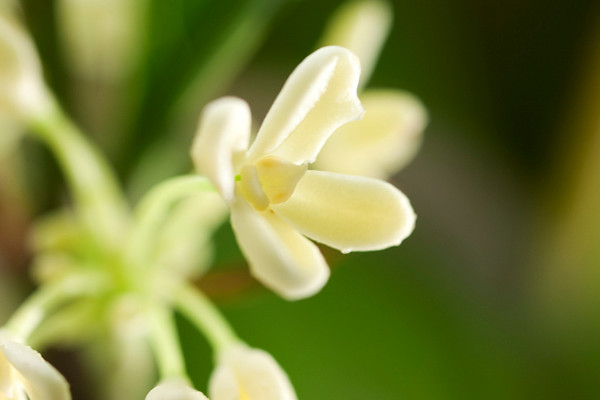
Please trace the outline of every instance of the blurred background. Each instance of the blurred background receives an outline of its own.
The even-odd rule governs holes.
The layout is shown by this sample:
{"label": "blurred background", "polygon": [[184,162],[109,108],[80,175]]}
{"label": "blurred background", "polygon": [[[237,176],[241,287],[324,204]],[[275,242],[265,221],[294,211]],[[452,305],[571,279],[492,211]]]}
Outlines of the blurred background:
{"label": "blurred background", "polygon": [[[424,102],[431,118],[418,157],[391,180],[408,195],[418,215],[416,232],[401,246],[380,252],[343,255],[323,247],[333,269],[332,278],[323,291],[311,299],[288,304],[252,281],[227,223],[216,232],[216,266],[198,283],[217,303],[246,342],[271,352],[288,374],[300,399],[596,399],[600,397],[600,8],[597,0],[394,1],[394,24],[368,87],[396,88],[412,92]],[[289,73],[317,44],[331,14],[342,1],[231,0],[108,1],[97,11],[50,0],[23,0],[25,20],[37,43],[48,81],[67,111],[107,153],[134,201],[159,179],[190,170],[187,153],[203,103],[229,93],[247,99],[258,122],[262,119]],[[23,140],[18,154],[3,155],[0,170],[0,321],[33,287],[28,275],[27,229],[34,219],[66,199],[61,175],[48,152],[34,141]],[[181,337],[196,387],[204,391],[212,366],[211,351],[202,337],[181,318]],[[79,370],[75,353],[55,348],[51,359],[72,383],[75,399],[92,399],[84,386],[94,378]],[[113,23],[98,37],[91,32],[104,11]],[[64,49],[85,49],[89,40],[99,47],[73,55]],[[114,42],[106,31],[128,39]]]}

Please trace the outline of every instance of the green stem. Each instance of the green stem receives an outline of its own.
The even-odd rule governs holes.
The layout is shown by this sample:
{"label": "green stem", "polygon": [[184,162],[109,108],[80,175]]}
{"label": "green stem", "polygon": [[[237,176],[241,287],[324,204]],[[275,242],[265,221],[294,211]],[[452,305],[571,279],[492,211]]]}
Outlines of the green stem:
{"label": "green stem", "polygon": [[33,117],[29,122],[35,133],[50,149],[57,159],[66,177],[73,194],[77,211],[88,229],[101,239],[102,243],[113,246],[119,244],[120,238],[124,233],[127,220],[127,205],[113,172],[106,161],[93,145],[87,140],[85,136],[69,119],[57,103],[53,100],[47,112]]}
{"label": "green stem", "polygon": [[80,275],[66,278],[56,283],[47,284],[42,286],[27,299],[13,315],[4,327],[10,331],[25,342],[47,316],[51,312],[68,301],[81,296],[94,294],[103,287],[104,281],[97,276],[88,275],[84,276]]}
{"label": "green stem", "polygon": [[198,290],[194,287],[189,285],[182,285],[175,293],[174,298],[176,307],[199,329],[203,332],[217,354],[237,343],[241,342],[229,324],[215,306]]}
{"label": "green stem", "polygon": [[154,250],[156,240],[160,231],[160,228],[174,203],[188,196],[198,192],[215,190],[211,183],[205,178],[197,175],[183,175],[185,176],[176,177],[163,182],[154,187],[140,202],[136,210],[135,217],[135,223],[131,237],[131,242],[129,248],[129,260],[132,265],[138,268],[142,268],[152,264],[147,258],[153,248]]}
{"label": "green stem", "polygon": [[182,353],[173,316],[170,310],[161,305],[154,305],[147,311],[151,326],[151,338],[161,379],[182,378],[188,381],[183,354]]}

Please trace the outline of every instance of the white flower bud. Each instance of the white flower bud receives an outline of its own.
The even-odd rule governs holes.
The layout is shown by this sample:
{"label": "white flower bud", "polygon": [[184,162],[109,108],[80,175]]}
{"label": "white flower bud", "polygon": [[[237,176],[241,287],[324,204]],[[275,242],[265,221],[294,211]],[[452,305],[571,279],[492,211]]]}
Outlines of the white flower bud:
{"label": "white flower bud", "polygon": [[202,393],[192,388],[182,380],[168,380],[161,383],[150,391],[144,400],[209,400]]}
{"label": "white flower bud", "polygon": [[219,364],[211,376],[209,384],[209,392],[212,400],[230,400],[234,399],[245,400],[296,400],[297,398],[293,388],[287,376],[271,355],[262,350],[250,348],[244,345],[239,345],[224,351],[220,356]]}

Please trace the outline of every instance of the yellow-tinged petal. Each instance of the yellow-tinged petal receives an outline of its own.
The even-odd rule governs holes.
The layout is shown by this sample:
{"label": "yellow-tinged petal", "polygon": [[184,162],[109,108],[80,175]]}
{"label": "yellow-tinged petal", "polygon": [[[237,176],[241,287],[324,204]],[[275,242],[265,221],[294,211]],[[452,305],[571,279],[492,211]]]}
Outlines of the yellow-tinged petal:
{"label": "yellow-tinged petal", "polygon": [[307,57],[294,71],[287,80],[266,117],[248,154],[248,162],[253,162],[265,155],[272,153],[295,164],[300,164],[314,161],[320,149],[333,131],[346,122],[359,119],[363,111],[356,93],[360,72],[360,64],[357,57],[345,48],[332,46],[319,49]]}
{"label": "yellow-tinged petal", "polygon": [[4,376],[7,371],[11,370],[12,379],[8,380],[6,376],[2,377],[0,388],[9,399],[14,397],[10,394],[14,391],[24,389],[28,396],[32,400],[70,400],[71,397],[68,384],[62,375],[53,367],[42,358],[38,352],[23,344],[10,339],[0,332],[0,371]]}
{"label": "yellow-tinged petal", "polygon": [[407,197],[395,187],[381,180],[319,171],[308,171],[300,181],[292,197],[286,202],[271,206],[276,214],[309,238],[345,252],[377,250],[400,244],[414,229],[415,215]]}
{"label": "yellow-tinged petal", "polygon": [[357,1],[348,1],[338,8],[331,19],[321,41],[321,45],[335,45],[347,48],[359,57],[361,63],[362,71],[360,82],[361,88],[368,80],[391,27],[392,19],[392,11],[388,2],[377,0],[359,0]]}
{"label": "yellow-tinged petal", "polygon": [[385,179],[391,176],[411,161],[420,146],[422,139],[422,134],[427,122],[427,113],[421,102],[415,97],[409,93],[396,90],[372,90],[362,93],[361,98],[366,111],[363,117],[360,121],[351,122],[339,128],[330,138],[322,149],[314,165],[315,169],[324,170],[341,173],[374,177]]}
{"label": "yellow-tinged petal", "polygon": [[257,171],[257,175],[263,191],[268,198],[270,203],[275,204],[283,202],[289,199],[293,192],[298,182],[307,170],[307,164],[296,165],[274,156],[267,156],[260,159],[254,164]]}
{"label": "yellow-tinged petal", "polygon": [[182,380],[169,380],[162,382],[150,391],[144,400],[209,400],[206,396],[200,392],[192,388]]}
{"label": "yellow-tinged petal", "polygon": [[249,141],[251,126],[251,116],[249,107],[245,101],[232,97],[225,97],[206,105],[201,115],[199,128],[191,150],[191,155],[197,170],[211,180],[226,200],[231,201],[233,197],[234,187],[234,178],[237,165],[244,156]]}
{"label": "yellow-tinged petal", "polygon": [[237,240],[242,251],[248,260],[252,274],[265,285],[286,299],[293,300],[308,297],[319,291],[329,278],[329,269],[324,258],[316,246],[290,226],[270,211],[258,212],[247,202],[242,198],[237,198],[231,205],[231,221]]}
{"label": "yellow-tinged petal", "polygon": [[296,400],[297,398],[288,377],[271,355],[259,349],[253,349],[244,345],[240,345],[229,349],[219,356],[219,364],[211,376],[209,384],[209,393],[212,400]]}

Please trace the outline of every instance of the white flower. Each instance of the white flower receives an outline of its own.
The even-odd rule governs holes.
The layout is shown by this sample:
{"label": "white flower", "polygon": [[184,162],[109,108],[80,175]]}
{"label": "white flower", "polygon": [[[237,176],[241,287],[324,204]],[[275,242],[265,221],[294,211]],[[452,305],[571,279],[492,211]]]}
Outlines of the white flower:
{"label": "white flower", "polygon": [[19,120],[39,112],[49,105],[42,77],[40,62],[36,50],[30,37],[7,12],[0,10],[0,114]]}
{"label": "white flower", "polygon": [[297,398],[292,386],[287,376],[270,354],[258,349],[253,349],[243,345],[238,345],[224,351],[219,357],[219,362],[210,379],[209,386],[209,393],[212,400],[296,400]]}
{"label": "white flower", "polygon": [[14,340],[5,332],[0,331],[0,399],[20,400],[25,398],[25,394],[31,400],[71,400],[68,384],[61,374],[41,357],[39,353],[27,346]]}
{"label": "white flower", "polygon": [[413,231],[415,216],[407,198],[392,185],[376,179],[307,170],[307,164],[313,162],[332,132],[347,122],[360,118],[363,110],[356,94],[360,71],[359,60],[347,49],[332,46],[319,49],[304,60],[291,75],[268,113],[252,145],[248,149],[251,119],[248,105],[242,99],[224,98],[207,105],[203,112],[199,129],[192,151],[192,156],[198,170],[209,178],[229,203],[231,210],[231,222],[241,249],[248,259],[253,275],[286,299],[297,299],[309,296],[319,291],[328,279],[329,269],[318,248],[304,236],[345,252],[376,250],[399,244]]}
{"label": "white flower", "polygon": [[202,393],[192,388],[182,380],[168,380],[161,383],[150,391],[144,400],[209,400]]}

